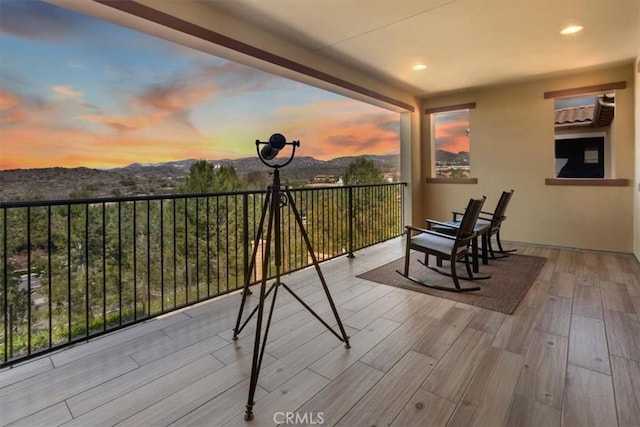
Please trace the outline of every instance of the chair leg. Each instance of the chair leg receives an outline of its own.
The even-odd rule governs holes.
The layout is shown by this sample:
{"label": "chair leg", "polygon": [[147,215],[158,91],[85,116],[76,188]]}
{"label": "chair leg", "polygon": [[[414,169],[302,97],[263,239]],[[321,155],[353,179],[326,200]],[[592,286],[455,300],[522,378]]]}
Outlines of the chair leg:
{"label": "chair leg", "polygon": [[473,280],[474,279],[473,272],[470,266],[468,252],[465,252],[464,256],[465,260],[465,265],[468,276],[470,280]]}
{"label": "chair leg", "polygon": [[[506,251],[498,250],[494,250],[491,241],[491,239],[489,239],[489,246],[492,260],[493,259],[497,259],[509,257],[509,256]],[[499,237],[499,230],[496,235],[496,240],[499,248],[501,248],[501,244],[498,235]]]}
{"label": "chair leg", "polygon": [[492,259],[496,259],[497,258],[493,249],[493,247],[491,239],[491,235],[490,234],[487,240],[488,240],[488,247],[490,255],[490,256]]}
{"label": "chair leg", "polygon": [[500,232],[499,229],[496,235],[496,239],[500,253],[505,254],[517,251],[517,249],[505,250],[503,248],[500,238]]}
{"label": "chair leg", "polygon": [[481,235],[482,261],[484,265],[487,265],[489,256],[488,251],[488,242],[490,238],[490,235],[486,232]]}
{"label": "chair leg", "polygon": [[411,251],[410,246],[410,240],[411,236],[407,235],[406,249],[405,252],[404,271],[404,275],[408,277],[409,272],[409,268],[410,252]]}
{"label": "chair leg", "polygon": [[[456,288],[456,289],[460,289],[460,286],[456,271],[456,265],[457,263],[455,258],[453,258],[450,263],[451,275],[453,281]],[[468,255],[465,254],[465,256],[468,260]]]}

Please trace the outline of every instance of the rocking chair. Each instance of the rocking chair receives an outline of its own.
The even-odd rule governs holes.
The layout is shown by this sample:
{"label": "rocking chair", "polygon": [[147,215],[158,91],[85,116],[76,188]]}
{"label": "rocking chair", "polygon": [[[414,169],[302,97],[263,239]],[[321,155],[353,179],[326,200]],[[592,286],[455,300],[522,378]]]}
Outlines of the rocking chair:
{"label": "rocking chair", "polygon": [[[502,224],[507,218],[505,214],[507,207],[514,192],[514,190],[507,191],[503,191],[494,211],[492,212],[481,211],[481,214],[486,216],[479,216],[476,225],[478,227],[488,227],[486,231],[486,241],[491,259],[494,259],[508,257],[508,253],[517,251],[516,249],[506,250],[503,247],[500,238],[500,229]],[[498,250],[494,250],[491,241],[491,237],[495,235],[497,240]],[[458,215],[463,215],[459,212],[453,212],[453,219],[456,223]],[[486,257],[486,252],[482,255]]]}
{"label": "rocking chair", "polygon": [[[469,202],[459,226],[454,235],[446,234],[410,226],[406,226],[407,236],[404,271],[396,270],[399,274],[420,285],[441,290],[458,292],[475,291],[480,290],[480,287],[472,287],[464,288],[460,286],[459,279],[456,270],[456,265],[459,260],[464,260],[465,265],[469,279],[473,280],[474,276],[469,261],[469,244],[477,237],[474,228],[486,198],[472,199]],[[429,268],[438,271],[436,267],[429,266],[428,255],[434,255],[439,266],[442,260],[448,260],[450,265],[452,279],[455,287],[441,286],[425,282],[409,275],[409,264],[411,250],[419,251],[425,254],[424,264]],[[412,232],[419,232],[414,236]]]}

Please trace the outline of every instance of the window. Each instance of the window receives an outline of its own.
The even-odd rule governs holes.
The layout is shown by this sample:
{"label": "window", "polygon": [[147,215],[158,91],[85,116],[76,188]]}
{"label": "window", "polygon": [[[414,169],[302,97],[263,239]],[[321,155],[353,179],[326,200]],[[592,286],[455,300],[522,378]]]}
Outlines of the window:
{"label": "window", "polygon": [[441,108],[427,109],[425,113],[430,114],[433,168],[433,177],[443,179],[470,179],[470,109],[475,107],[475,103],[471,103]]}
{"label": "window", "polygon": [[620,186],[627,185],[627,178],[615,178],[615,165],[613,153],[615,152],[615,133],[616,91],[626,89],[626,81],[614,82],[545,92],[543,97],[554,101],[554,152],[555,170],[554,177],[545,179],[545,185],[575,185]]}
{"label": "window", "polygon": [[615,92],[610,92],[555,99],[554,127],[555,131],[555,178],[606,178],[607,172],[606,161],[610,158],[611,146],[610,142],[611,126],[615,113]]}
{"label": "window", "polygon": [[561,178],[604,178],[605,174],[604,157],[605,136],[559,138],[555,142],[556,177]]}

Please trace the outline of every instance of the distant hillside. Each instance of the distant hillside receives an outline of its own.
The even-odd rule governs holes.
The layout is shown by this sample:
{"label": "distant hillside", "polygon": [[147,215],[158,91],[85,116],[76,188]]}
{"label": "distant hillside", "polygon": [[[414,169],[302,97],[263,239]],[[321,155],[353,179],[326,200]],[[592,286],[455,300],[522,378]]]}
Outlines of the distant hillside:
{"label": "distant hillside", "polygon": [[469,152],[461,151],[463,152],[453,153],[448,151],[440,150],[436,150],[436,165],[469,165]]}
{"label": "distant hillside", "polygon": [[[357,158],[356,156],[341,157],[325,161],[316,159],[308,156],[298,156],[288,165],[282,171],[289,171],[295,169],[313,169],[318,168],[325,169],[334,169],[340,171],[345,170],[347,166]],[[266,171],[268,168],[256,157],[248,157],[237,159],[207,160],[211,163],[216,164],[230,164],[240,173],[246,173],[254,171]],[[199,159],[185,159],[187,160],[176,161],[159,164],[145,164],[135,163],[120,169],[123,170],[143,170],[150,167],[168,166],[176,168],[181,170],[188,171],[192,164]],[[387,171],[399,167],[399,155],[365,155],[364,157],[370,159],[382,169]]]}
{"label": "distant hillside", "polygon": [[[0,201],[31,200],[54,200],[74,198],[106,197],[157,194],[171,194],[181,186],[189,172],[189,168],[197,159],[184,160],[155,164],[134,163],[125,167],[106,170],[86,168],[64,168],[20,169],[0,171]],[[303,156],[294,158],[291,164],[282,169],[281,174],[283,182],[295,185],[302,185],[309,182],[317,175],[321,174],[339,176],[343,175],[346,168],[356,157],[343,157],[325,161]],[[271,171],[256,157],[211,161],[214,165],[230,164],[235,168],[240,178],[244,179],[250,172],[259,172],[265,174]],[[399,172],[399,155],[386,155],[382,156],[366,155],[385,172]]]}
{"label": "distant hillside", "polygon": [[81,167],[77,168],[64,168],[22,169],[0,171],[0,201],[25,200],[51,200],[75,198],[100,197],[162,193],[169,193],[176,184],[184,179],[186,172],[172,167],[161,165],[149,167],[136,167],[107,170],[101,170]]}

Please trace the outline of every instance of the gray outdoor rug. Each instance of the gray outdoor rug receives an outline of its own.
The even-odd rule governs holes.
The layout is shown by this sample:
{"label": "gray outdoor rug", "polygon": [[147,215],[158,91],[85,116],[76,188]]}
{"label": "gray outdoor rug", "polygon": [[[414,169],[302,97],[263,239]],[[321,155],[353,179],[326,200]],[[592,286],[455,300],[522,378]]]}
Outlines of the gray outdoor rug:
{"label": "gray outdoor rug", "polygon": [[[357,277],[375,282],[423,293],[456,301],[494,311],[510,314],[515,310],[521,300],[535,281],[547,258],[523,255],[512,254],[509,257],[495,260],[489,260],[489,265],[480,265],[480,275],[491,275],[490,279],[472,281],[460,280],[461,287],[481,286],[480,291],[465,292],[461,293],[438,290],[419,285],[397,273],[397,269],[402,271],[404,267],[404,257],[358,275]],[[453,287],[453,282],[450,277],[442,275],[427,268],[416,260],[422,259],[425,255],[412,251],[410,264],[409,275],[423,281],[442,286]],[[461,265],[457,268],[459,273],[466,274],[465,266]],[[432,256],[430,260],[432,266],[436,261]],[[445,261],[444,268],[448,270],[448,265]]]}

